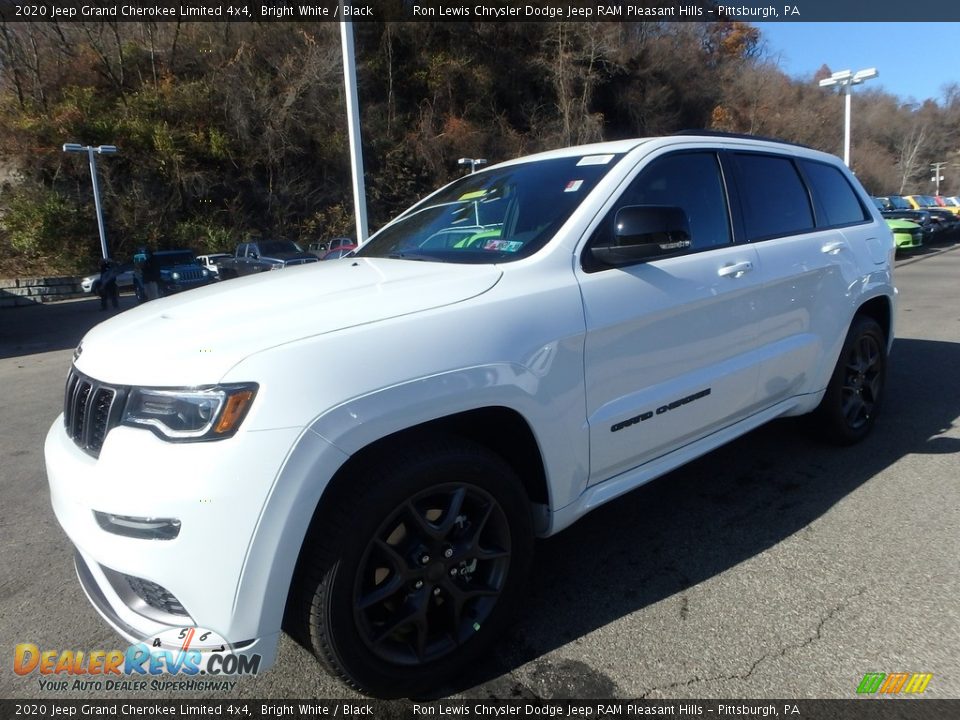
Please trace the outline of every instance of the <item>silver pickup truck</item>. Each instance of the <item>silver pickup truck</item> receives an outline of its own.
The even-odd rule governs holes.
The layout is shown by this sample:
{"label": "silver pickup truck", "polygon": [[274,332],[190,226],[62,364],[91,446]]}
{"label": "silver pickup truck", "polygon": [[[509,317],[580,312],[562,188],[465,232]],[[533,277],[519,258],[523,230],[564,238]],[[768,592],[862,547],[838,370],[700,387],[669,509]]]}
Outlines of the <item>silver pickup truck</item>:
{"label": "silver pickup truck", "polygon": [[222,280],[258,273],[263,271],[280,269],[291,266],[317,262],[318,258],[314,255],[303,251],[296,243],[288,240],[260,240],[238,244],[233,258],[225,258],[218,263],[219,273]]}

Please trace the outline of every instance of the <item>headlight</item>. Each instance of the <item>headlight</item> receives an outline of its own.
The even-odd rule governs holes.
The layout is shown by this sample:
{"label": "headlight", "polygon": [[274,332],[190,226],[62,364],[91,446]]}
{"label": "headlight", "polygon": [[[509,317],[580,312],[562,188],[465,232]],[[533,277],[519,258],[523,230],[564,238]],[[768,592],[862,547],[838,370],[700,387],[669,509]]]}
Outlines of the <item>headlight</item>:
{"label": "headlight", "polygon": [[171,276],[173,280],[179,280],[180,278],[180,274],[175,271],[171,273]]}
{"label": "headlight", "polygon": [[209,271],[206,269],[202,269],[202,277],[206,278],[209,274]]}
{"label": "headlight", "polygon": [[165,439],[180,441],[213,440],[232,436],[240,426],[254,399],[258,386],[252,383],[193,389],[166,389],[132,388],[125,407],[122,421],[124,425],[147,427]]}

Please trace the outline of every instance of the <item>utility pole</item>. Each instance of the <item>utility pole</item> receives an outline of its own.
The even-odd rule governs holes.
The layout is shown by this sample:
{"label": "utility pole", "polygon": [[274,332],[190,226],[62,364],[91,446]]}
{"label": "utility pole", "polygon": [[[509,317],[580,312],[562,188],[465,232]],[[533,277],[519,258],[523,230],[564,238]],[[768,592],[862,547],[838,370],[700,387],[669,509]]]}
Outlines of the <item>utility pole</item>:
{"label": "utility pole", "polygon": [[941,174],[942,170],[949,164],[946,162],[936,162],[931,164],[931,169],[934,175],[931,179],[931,181],[936,183],[936,188],[935,195],[940,196],[940,181],[944,180],[944,176]]}

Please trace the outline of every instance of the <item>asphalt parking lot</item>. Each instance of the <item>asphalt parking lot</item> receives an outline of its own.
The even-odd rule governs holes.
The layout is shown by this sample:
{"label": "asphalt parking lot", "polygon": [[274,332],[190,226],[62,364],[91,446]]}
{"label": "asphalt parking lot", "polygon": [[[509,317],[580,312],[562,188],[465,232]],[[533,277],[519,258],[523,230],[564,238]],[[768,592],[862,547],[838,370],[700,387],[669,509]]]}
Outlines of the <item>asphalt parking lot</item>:
{"label": "asphalt parking lot", "polygon": [[[872,436],[858,447],[841,449],[819,445],[794,420],[777,421],[599,510],[556,537],[540,543],[526,606],[491,658],[448,693],[473,698],[851,698],[865,672],[932,672],[926,696],[960,698],[960,246],[934,249],[898,262],[897,277],[901,297],[884,414]],[[15,644],[32,641],[43,649],[118,649],[126,646],[89,606],[73,574],[72,551],[49,506],[42,455],[44,433],[61,409],[64,377],[73,349],[86,330],[102,318],[95,299],[0,311],[0,668],[0,698],[77,697],[82,693],[41,691],[36,674],[20,678],[11,671]],[[230,698],[336,698],[353,694],[324,675],[306,650],[284,637],[277,666],[260,677],[240,679]]]}

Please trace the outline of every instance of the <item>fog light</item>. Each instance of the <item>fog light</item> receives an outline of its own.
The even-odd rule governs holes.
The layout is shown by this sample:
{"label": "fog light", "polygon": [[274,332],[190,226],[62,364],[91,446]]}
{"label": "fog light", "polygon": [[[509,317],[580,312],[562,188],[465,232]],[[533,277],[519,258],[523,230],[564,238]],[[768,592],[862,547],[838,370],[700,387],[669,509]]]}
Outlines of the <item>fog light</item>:
{"label": "fog light", "polygon": [[180,520],[169,518],[147,518],[123,516],[94,511],[95,517],[100,527],[106,531],[123,536],[138,539],[161,540],[169,540],[178,537],[181,525]]}

